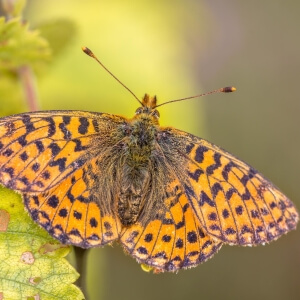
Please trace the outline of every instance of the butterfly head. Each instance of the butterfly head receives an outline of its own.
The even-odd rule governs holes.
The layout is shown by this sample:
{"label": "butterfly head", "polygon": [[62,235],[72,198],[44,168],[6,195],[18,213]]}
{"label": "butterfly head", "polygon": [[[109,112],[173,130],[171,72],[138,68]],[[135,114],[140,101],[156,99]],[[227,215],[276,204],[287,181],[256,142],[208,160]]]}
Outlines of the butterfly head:
{"label": "butterfly head", "polygon": [[157,105],[157,100],[156,96],[152,97],[147,94],[146,93],[141,103],[143,105],[137,109],[135,113],[135,116],[138,117],[145,115],[149,116],[153,119],[154,123],[157,123],[158,125],[158,121],[160,116],[159,111],[155,109]]}

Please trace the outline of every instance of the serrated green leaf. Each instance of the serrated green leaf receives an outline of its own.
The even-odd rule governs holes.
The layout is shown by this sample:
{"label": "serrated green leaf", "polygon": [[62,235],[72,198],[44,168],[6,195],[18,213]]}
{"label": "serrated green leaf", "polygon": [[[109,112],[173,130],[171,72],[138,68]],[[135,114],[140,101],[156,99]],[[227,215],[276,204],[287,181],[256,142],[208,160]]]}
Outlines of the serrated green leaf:
{"label": "serrated green leaf", "polygon": [[85,299],[79,288],[72,284],[78,277],[78,273],[67,261],[64,257],[69,253],[71,247],[63,246],[51,238],[48,233],[33,222],[25,211],[21,198],[19,195],[12,191],[1,187],[0,190],[0,289],[0,295],[5,299],[15,300],[18,299],[37,299],[50,300],[59,299],[68,300]]}
{"label": "serrated green leaf", "polygon": [[51,58],[51,50],[46,39],[42,38],[37,30],[30,30],[28,24],[24,23],[18,18],[14,18],[6,21],[4,17],[0,17],[0,71],[14,71],[19,67],[25,65],[29,65],[35,69],[39,69],[43,65]]}

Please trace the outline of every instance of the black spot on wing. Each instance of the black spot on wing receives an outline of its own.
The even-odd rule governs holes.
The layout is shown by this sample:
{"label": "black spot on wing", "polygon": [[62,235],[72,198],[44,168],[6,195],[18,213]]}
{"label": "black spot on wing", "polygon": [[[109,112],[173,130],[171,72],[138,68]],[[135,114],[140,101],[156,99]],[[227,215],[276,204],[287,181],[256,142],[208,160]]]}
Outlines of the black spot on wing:
{"label": "black spot on wing", "polygon": [[89,148],[88,146],[82,146],[81,140],[77,139],[74,139],[73,141],[76,145],[74,149],[75,152],[82,151],[83,151]]}
{"label": "black spot on wing", "polygon": [[27,153],[25,151],[21,154],[20,155],[21,160],[25,162],[29,157]]}
{"label": "black spot on wing", "polygon": [[37,163],[34,163],[31,167],[31,169],[35,172],[37,172],[40,168],[40,164],[36,162]]}
{"label": "black spot on wing", "polygon": [[162,241],[167,243],[171,241],[171,239],[172,239],[170,235],[165,235],[162,237]]}
{"label": "black spot on wing", "polygon": [[32,124],[31,119],[29,115],[23,115],[22,118],[22,120],[25,126],[26,130],[26,132],[27,134],[35,130],[33,123]]}
{"label": "black spot on wing", "polygon": [[238,192],[237,191],[237,190],[233,188],[230,188],[230,189],[226,191],[225,196],[227,200],[230,200],[233,194]]}
{"label": "black spot on wing", "polygon": [[204,173],[201,169],[197,169],[192,173],[193,172],[188,172],[188,175],[189,177],[197,182],[198,182],[200,175]]}
{"label": "black spot on wing", "polygon": [[198,148],[196,150],[195,158],[194,158],[196,162],[201,163],[203,161],[204,157],[204,152],[208,151],[209,149],[207,147],[203,146],[198,146]]}
{"label": "black spot on wing", "polygon": [[55,208],[58,206],[59,202],[59,200],[57,196],[53,195],[47,200],[47,203],[50,207]]}
{"label": "black spot on wing", "polygon": [[186,146],[186,154],[190,154],[190,153],[194,147],[196,145],[192,143],[187,145]]}
{"label": "black spot on wing", "polygon": [[189,233],[188,231],[187,237],[187,241],[190,243],[196,243],[197,241],[197,235],[195,231],[190,231]]}
{"label": "black spot on wing", "polygon": [[136,250],[141,254],[147,255],[148,253],[147,249],[146,248],[141,246],[142,247],[140,247]]}
{"label": "black spot on wing", "polygon": [[45,170],[41,175],[43,179],[47,180],[50,179],[51,176],[48,170]]}
{"label": "black spot on wing", "polygon": [[215,198],[219,191],[222,191],[223,189],[220,183],[216,182],[211,188],[212,194],[214,198]]}
{"label": "black spot on wing", "polygon": [[18,138],[18,142],[23,148],[27,143],[26,138],[26,134],[21,136]]}
{"label": "black spot on wing", "polygon": [[9,157],[15,152],[11,149],[9,148],[5,150],[2,154],[7,157]]}
{"label": "black spot on wing", "polygon": [[69,116],[63,116],[63,123],[66,125],[70,124],[71,117]]}
{"label": "black spot on wing", "polygon": [[146,234],[144,240],[146,240],[144,241],[148,243],[152,241],[153,237],[152,233],[147,233],[149,234]]}
{"label": "black spot on wing", "polygon": [[97,221],[93,216],[90,220],[90,224],[92,228],[96,228],[98,226],[98,222]]}
{"label": "black spot on wing", "polygon": [[217,214],[214,212],[213,212],[209,214],[208,217],[209,220],[213,220],[213,221],[217,220]]}
{"label": "black spot on wing", "polygon": [[63,208],[64,209],[60,209],[58,214],[60,215],[58,216],[65,218],[68,214],[68,213],[67,209]]}
{"label": "black spot on wing", "polygon": [[209,198],[207,194],[203,191],[201,191],[199,205],[202,206],[206,203],[210,206],[213,207],[215,207],[215,202]]}
{"label": "black spot on wing", "polygon": [[38,140],[39,141],[36,141],[34,142],[39,152],[40,153],[41,153],[45,150],[44,146],[42,142]]}
{"label": "black spot on wing", "polygon": [[70,140],[72,136],[71,132],[68,130],[65,123],[61,123],[60,122],[59,127],[64,136],[65,141],[66,140]]}
{"label": "black spot on wing", "polygon": [[77,220],[81,220],[82,216],[82,213],[79,212],[75,210],[73,213],[73,215]]}
{"label": "black spot on wing", "polygon": [[242,215],[244,210],[242,206],[240,205],[235,208],[237,215]]}
{"label": "black spot on wing", "polygon": [[227,210],[229,209],[223,209],[222,214],[223,218],[225,219],[229,217],[230,215],[229,211]]}
{"label": "black spot on wing", "polygon": [[246,191],[243,195],[242,193],[242,198],[243,200],[247,200],[251,199],[251,195],[248,189],[246,189]]}
{"label": "black spot on wing", "polygon": [[175,226],[177,230],[183,227],[184,225],[185,227],[185,217],[182,217],[184,218],[175,225]]}
{"label": "black spot on wing", "polygon": [[48,117],[44,119],[49,123],[48,127],[49,125],[48,130],[48,137],[50,137],[54,135],[56,131],[56,128],[55,123],[53,119],[54,118]]}
{"label": "black spot on wing", "polygon": [[183,213],[186,212],[190,205],[188,204],[190,203],[186,203],[183,207],[182,209]]}
{"label": "black spot on wing", "polygon": [[83,135],[87,133],[88,131],[89,122],[87,118],[83,117],[80,117],[79,120],[80,124],[78,128],[78,132]]}
{"label": "black spot on wing", "polygon": [[231,160],[227,165],[225,165],[224,169],[223,167],[222,175],[225,180],[228,181],[228,175],[231,170],[235,165]]}
{"label": "black spot on wing", "polygon": [[182,248],[184,244],[182,239],[180,238],[178,238],[175,244],[175,247],[180,249],[181,248]]}
{"label": "black spot on wing", "polygon": [[61,148],[57,145],[58,144],[54,142],[50,144],[49,147],[51,149],[52,155],[54,158],[61,150]]}
{"label": "black spot on wing", "polygon": [[49,163],[50,166],[53,167],[58,166],[60,172],[63,172],[65,170],[66,166],[65,167],[66,161],[68,159],[64,158],[60,158],[56,160]]}

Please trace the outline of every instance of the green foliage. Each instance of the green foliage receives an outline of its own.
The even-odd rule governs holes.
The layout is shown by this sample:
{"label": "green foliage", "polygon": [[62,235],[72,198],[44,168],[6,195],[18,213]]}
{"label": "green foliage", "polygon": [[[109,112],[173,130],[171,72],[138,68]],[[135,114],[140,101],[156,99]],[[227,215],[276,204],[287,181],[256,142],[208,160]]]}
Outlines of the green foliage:
{"label": "green foliage", "polygon": [[25,110],[25,103],[21,101],[24,98],[22,89],[20,83],[19,85],[20,68],[27,65],[36,71],[43,69],[51,57],[51,49],[46,39],[42,38],[37,30],[33,31],[29,29],[29,25],[22,22],[20,18],[12,18],[7,21],[4,17],[0,17],[0,74],[1,78],[0,87],[0,94],[1,100],[0,111],[1,115],[5,115],[23,111]]}
{"label": "green foliage", "polygon": [[[64,246],[51,238],[47,232],[34,223],[25,211],[20,196],[11,191],[0,187],[0,299],[84,299],[83,293],[72,283],[78,278],[78,274],[65,258],[70,251],[70,247]],[[2,0],[2,7],[7,17],[0,17],[0,115],[6,115],[28,110],[24,97],[26,93],[22,71],[25,66],[30,72],[30,88],[34,88],[34,74],[40,74],[45,73],[46,68],[52,60],[52,54],[56,54],[63,50],[74,35],[75,28],[71,21],[59,21],[44,23],[39,30],[32,30],[29,24],[23,21],[21,17],[26,1],[22,0]]]}
{"label": "green foliage", "polygon": [[2,7],[8,16],[12,17],[16,17],[21,15],[23,10],[25,6],[27,1],[25,0],[2,0]]}
{"label": "green foliage", "polygon": [[[7,0],[2,3],[4,10],[11,18],[0,17],[0,74],[1,78],[0,87],[0,115],[7,115],[22,112],[28,110],[26,106],[26,90],[21,80],[22,76],[20,71],[24,66],[28,67],[37,75],[45,73],[46,68],[52,60],[53,54],[55,58],[65,49],[75,35],[76,29],[72,21],[63,19],[46,22],[40,25],[38,30],[32,30],[28,23],[22,21],[21,14],[26,1],[22,0],[15,1],[13,6],[12,2]],[[34,85],[34,78],[31,78],[31,85]]]}
{"label": "green foliage", "polygon": [[84,297],[80,290],[72,284],[78,278],[78,274],[74,269],[67,261],[64,257],[69,253],[70,247],[60,245],[48,235],[48,233],[33,222],[25,211],[24,206],[19,195],[14,192],[4,188],[0,188],[0,290],[0,299],[2,292],[3,299],[32,299],[41,299],[45,300],[60,299],[69,300],[83,299]]}
{"label": "green foliage", "polygon": [[29,25],[23,22],[18,18],[14,18],[6,21],[4,17],[0,17],[0,72],[12,72],[24,65],[30,65],[33,69],[38,69],[50,59],[51,55],[51,50],[47,41],[47,40],[40,36],[39,32],[36,30],[29,30]]}

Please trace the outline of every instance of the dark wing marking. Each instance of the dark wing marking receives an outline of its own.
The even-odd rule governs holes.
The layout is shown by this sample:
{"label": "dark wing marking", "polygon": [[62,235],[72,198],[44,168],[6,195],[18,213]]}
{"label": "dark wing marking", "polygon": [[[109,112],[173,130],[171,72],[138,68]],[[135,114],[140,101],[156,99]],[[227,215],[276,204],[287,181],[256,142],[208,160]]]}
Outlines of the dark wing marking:
{"label": "dark wing marking", "polygon": [[124,118],[117,116],[113,116],[106,114],[77,111],[47,111],[43,112],[35,112],[11,116],[0,119],[0,182],[7,187],[22,192],[43,192],[55,186],[83,165],[92,158],[96,156],[100,151],[104,152],[116,143],[111,137],[111,133],[121,124],[125,122]]}
{"label": "dark wing marking", "polygon": [[[245,245],[261,244],[276,239],[283,234],[295,228],[299,218],[298,213],[292,202],[273,185],[254,169],[237,158],[216,146],[204,140],[178,130],[170,128],[166,128],[162,131],[167,138],[160,143],[168,159],[177,161],[178,166],[175,171],[179,176],[181,182],[185,189],[185,193],[197,219],[207,235],[214,237],[225,243]],[[173,157],[167,153],[176,153]],[[171,161],[171,165],[176,163]]]}

